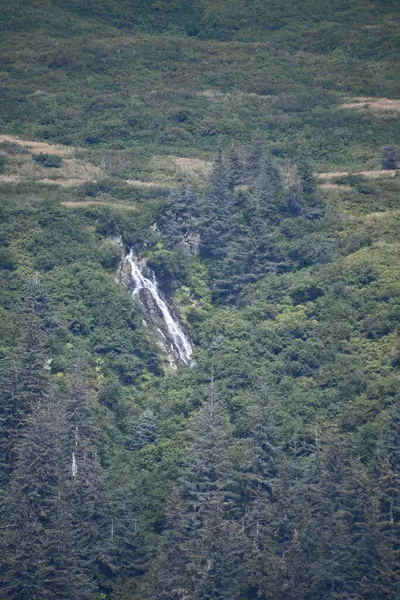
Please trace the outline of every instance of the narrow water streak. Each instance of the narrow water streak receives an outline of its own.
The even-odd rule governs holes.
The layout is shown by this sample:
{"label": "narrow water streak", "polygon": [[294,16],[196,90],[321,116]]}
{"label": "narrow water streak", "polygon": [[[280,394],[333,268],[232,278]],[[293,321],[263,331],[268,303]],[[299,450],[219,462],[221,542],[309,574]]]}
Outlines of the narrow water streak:
{"label": "narrow water streak", "polygon": [[161,332],[162,336],[170,342],[173,353],[177,355],[184,364],[190,364],[193,350],[191,343],[185,334],[177,318],[173,315],[160,295],[156,279],[154,273],[148,270],[149,278],[144,273],[131,249],[128,255],[125,258],[123,262],[129,265],[130,275],[133,290],[132,294],[138,297],[145,309],[145,307],[140,298],[140,291],[145,289],[149,293],[158,308],[165,326],[164,332]]}

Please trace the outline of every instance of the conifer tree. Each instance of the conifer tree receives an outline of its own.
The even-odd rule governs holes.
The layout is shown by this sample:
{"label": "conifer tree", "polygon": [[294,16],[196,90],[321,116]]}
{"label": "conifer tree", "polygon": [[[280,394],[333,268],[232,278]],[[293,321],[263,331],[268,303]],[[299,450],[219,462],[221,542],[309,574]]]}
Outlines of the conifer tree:
{"label": "conifer tree", "polygon": [[246,164],[245,180],[247,185],[251,185],[255,180],[260,173],[262,161],[263,153],[261,138],[259,134],[255,133],[252,140],[252,145],[249,152],[247,157]]}
{"label": "conifer tree", "polygon": [[302,214],[303,210],[303,189],[301,180],[296,166],[293,165],[289,170],[287,176],[287,190],[286,195],[287,207],[287,211],[290,216],[298,216]]}
{"label": "conifer tree", "polygon": [[164,586],[163,594],[172,593],[172,589],[178,590],[176,598],[192,598],[198,600],[220,598],[233,598],[238,586],[240,566],[241,538],[242,528],[236,518],[234,496],[232,492],[232,466],[229,459],[230,428],[224,411],[215,393],[214,385],[212,382],[210,396],[193,421],[191,431],[192,439],[179,487],[180,508],[178,512],[170,510],[167,539],[174,537],[174,554],[169,554],[163,562],[175,575],[171,577],[168,591]]}
{"label": "conifer tree", "polygon": [[38,600],[44,598],[58,598],[63,600],[92,598],[95,586],[88,563],[82,562],[80,548],[84,540],[81,529],[74,519],[74,508],[70,499],[70,489],[72,482],[70,463],[66,463],[65,448],[67,441],[67,417],[64,403],[52,389],[33,409],[26,421],[26,425],[21,435],[15,467],[2,508],[3,541],[7,559],[0,598]]}
{"label": "conifer tree", "polygon": [[[102,570],[108,578],[102,580],[102,586],[106,589],[112,588],[114,598],[132,598],[136,593],[146,595],[146,585],[145,576],[154,554],[154,542],[151,538],[143,521],[136,512],[125,486],[123,485],[118,489],[113,489],[109,491],[111,510],[111,518],[109,522],[110,536],[107,545],[108,554],[103,558]],[[108,558],[108,563],[103,560]]]}
{"label": "conifer tree", "polygon": [[26,418],[16,449],[16,462],[2,508],[2,522],[5,533],[4,542],[8,550],[3,598],[38,600],[46,597],[67,600],[91,599],[98,588],[99,577],[94,577],[108,561],[106,540],[109,536],[109,525],[99,457],[97,434],[90,421],[90,393],[84,367],[79,362],[73,373],[71,383],[61,392],[51,389],[40,398]]}
{"label": "conifer tree", "polygon": [[400,557],[400,396],[397,396],[394,404],[389,411],[388,421],[380,436],[378,452],[378,491],[379,513],[379,527],[382,538],[381,539],[382,564],[381,571],[381,582],[388,599],[392,600],[395,596],[395,591],[400,585],[400,571],[398,566]]}
{"label": "conifer tree", "polygon": [[282,187],[282,182],[279,168],[275,160],[272,156],[267,155],[260,166],[260,171],[251,189],[252,193],[251,198],[251,203],[254,210],[253,215],[253,219],[267,219],[271,222],[277,221],[279,217],[279,213]]}
{"label": "conifer tree", "polygon": [[278,562],[277,551],[277,539],[275,533],[277,518],[276,512],[277,502],[276,494],[278,486],[277,479],[279,468],[278,431],[276,426],[272,402],[263,391],[257,391],[254,403],[249,412],[249,427],[252,454],[251,458],[245,469],[246,486],[248,498],[248,507],[245,518],[247,543],[246,562],[246,575],[248,592],[252,597],[275,600],[278,592],[277,587]]}
{"label": "conifer tree", "polygon": [[230,241],[235,234],[235,216],[234,211],[235,203],[235,199],[229,185],[228,176],[220,149],[214,164],[211,189],[204,199],[201,208],[201,212],[202,216],[200,229],[201,237],[201,250],[204,256],[216,259],[223,259],[226,255],[227,249]]}
{"label": "conifer tree", "polygon": [[15,358],[5,353],[0,360],[0,457],[0,489],[4,490],[9,480],[9,477],[12,470],[12,448],[14,437],[16,421],[15,414],[15,394],[17,383],[17,368]]}
{"label": "conifer tree", "polygon": [[16,433],[23,426],[24,420],[43,396],[47,386],[48,374],[46,367],[50,358],[49,353],[48,324],[49,319],[48,306],[49,301],[44,288],[37,276],[27,283],[24,294],[25,295],[21,317],[23,321],[22,328],[22,338],[20,344],[17,383],[14,398],[14,415]]}
{"label": "conifer tree", "polygon": [[154,441],[155,433],[155,419],[153,411],[147,407],[138,419],[131,424],[129,433],[129,437],[125,446],[131,450],[135,451]]}
{"label": "conifer tree", "polygon": [[191,521],[186,503],[182,499],[180,488],[173,488],[166,514],[166,526],[163,535],[163,543],[158,558],[155,569],[155,594],[158,599],[163,600],[188,600],[190,597],[192,586],[187,569],[187,553],[184,546],[187,542]]}
{"label": "conifer tree", "polygon": [[398,153],[398,149],[392,146],[387,146],[382,149],[381,161],[382,169],[392,170],[397,169],[399,157]]}
{"label": "conifer tree", "polygon": [[51,351],[51,333],[57,327],[49,306],[48,293],[37,276],[28,281],[24,289],[18,325],[21,332],[17,339],[17,346],[15,351],[4,356],[0,364],[0,389],[1,413],[0,446],[2,453],[0,469],[0,475],[5,484],[13,468],[15,453],[13,449],[17,444],[24,427],[27,418],[46,392],[48,383],[48,369]]}
{"label": "conifer tree", "polygon": [[297,168],[303,193],[307,196],[311,196],[315,193],[316,189],[316,181],[312,170],[310,166],[306,156],[303,154],[297,158],[296,163]]}
{"label": "conifer tree", "polygon": [[230,147],[227,159],[227,174],[231,189],[232,189],[236,186],[244,185],[245,181],[245,177],[244,173],[245,169],[245,162],[239,147],[233,142]]}
{"label": "conifer tree", "polygon": [[82,563],[93,564],[92,569],[101,567],[103,561],[107,562],[108,543],[110,539],[111,519],[99,455],[100,444],[99,439],[99,433],[93,422],[93,392],[90,387],[88,365],[85,356],[78,356],[65,391],[64,399],[66,414],[66,441],[63,453],[66,462],[69,466],[70,478],[71,483],[68,490],[68,501],[71,507],[74,529],[80,534],[82,542],[77,549]]}
{"label": "conifer tree", "polygon": [[317,528],[318,535],[315,540],[315,554],[312,564],[309,589],[312,597],[320,595],[330,599],[359,597],[364,598],[374,598],[381,597],[377,574],[381,564],[379,535],[374,498],[374,491],[364,466],[355,457],[349,445],[338,431],[331,431],[325,436],[321,450],[321,467],[315,495],[317,510],[312,525]]}
{"label": "conifer tree", "polygon": [[199,203],[195,193],[191,188],[184,187],[177,192],[172,192],[164,204],[160,220],[160,227],[164,237],[166,247],[170,249],[174,249],[192,234],[197,231],[199,218]]}
{"label": "conifer tree", "polygon": [[[317,536],[316,532],[318,528],[316,518],[318,512],[317,503],[318,489],[314,478],[315,466],[315,458],[309,445],[302,440],[295,434],[292,439],[286,442],[287,450],[280,463],[277,494],[277,534],[279,545],[279,584],[282,600],[304,600],[309,599],[309,591],[311,583],[310,569],[313,563]],[[311,458],[304,464],[301,459],[310,454]]]}

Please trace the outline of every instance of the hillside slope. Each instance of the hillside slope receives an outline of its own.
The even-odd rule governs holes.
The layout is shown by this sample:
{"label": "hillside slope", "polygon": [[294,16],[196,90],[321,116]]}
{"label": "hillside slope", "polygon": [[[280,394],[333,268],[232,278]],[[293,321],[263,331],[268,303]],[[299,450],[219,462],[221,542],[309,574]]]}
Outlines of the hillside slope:
{"label": "hillside slope", "polygon": [[[398,171],[400,81],[398,76],[399,12],[394,1],[237,0],[233,1],[35,0],[1,7],[0,226],[0,389],[2,396],[0,482],[6,568],[0,598],[35,598],[137,600],[187,599],[272,600],[398,600],[399,410],[400,181]],[[194,364],[172,370],[146,311],[119,279],[120,258],[131,246],[154,272],[163,297],[194,344]]]}

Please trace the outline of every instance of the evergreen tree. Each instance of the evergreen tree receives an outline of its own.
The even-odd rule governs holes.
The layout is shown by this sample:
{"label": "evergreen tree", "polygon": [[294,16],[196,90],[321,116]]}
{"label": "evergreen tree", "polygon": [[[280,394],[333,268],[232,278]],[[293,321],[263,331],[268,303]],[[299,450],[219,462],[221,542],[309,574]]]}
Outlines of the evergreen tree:
{"label": "evergreen tree", "polygon": [[312,170],[310,166],[306,156],[303,154],[297,158],[296,163],[297,168],[303,193],[307,196],[311,197],[316,191],[316,181]]}
{"label": "evergreen tree", "polygon": [[383,560],[381,571],[381,582],[387,598],[393,600],[396,596],[396,591],[400,585],[400,572],[399,568],[400,550],[400,396],[397,396],[394,404],[389,413],[389,419],[380,436],[378,452],[378,489],[379,511],[379,528],[382,536],[381,549]]}
{"label": "evergreen tree", "polygon": [[251,198],[251,204],[253,208],[253,220],[258,219],[267,219],[273,222],[279,220],[279,215],[282,187],[282,183],[280,171],[276,162],[272,156],[267,156],[260,167],[260,171],[251,189],[252,193]]}
{"label": "evergreen tree", "polygon": [[245,177],[244,173],[245,169],[245,162],[239,147],[233,142],[230,147],[227,159],[227,174],[231,189],[232,189],[236,186],[244,185],[245,181]]}
{"label": "evergreen tree", "polygon": [[[233,598],[238,586],[241,561],[241,525],[236,519],[234,496],[232,492],[232,466],[229,459],[230,428],[224,411],[216,395],[212,383],[210,396],[193,422],[191,431],[192,439],[179,488],[180,499],[179,511],[170,511],[167,539],[174,538],[174,547],[163,561],[163,565],[168,565],[172,573],[168,589],[163,589],[164,596],[176,589],[176,597],[181,599],[188,597],[198,600],[221,598]],[[168,581],[161,572],[162,580]]]}
{"label": "evergreen tree", "polygon": [[155,571],[155,594],[158,599],[163,600],[188,600],[191,596],[192,583],[189,578],[187,567],[188,558],[184,545],[187,541],[191,519],[188,513],[188,508],[186,504],[183,500],[179,488],[173,488],[166,514],[166,526],[163,535],[163,544],[157,560]]}
{"label": "evergreen tree", "polygon": [[393,170],[397,169],[398,163],[398,150],[394,146],[383,147],[382,152],[381,161],[382,169]]}
{"label": "evergreen tree", "polygon": [[230,242],[222,265],[210,270],[214,275],[214,288],[219,299],[228,302],[235,303],[241,291],[246,284],[255,282],[263,276],[269,273],[275,273],[283,264],[276,238],[278,233],[261,219],[254,219],[252,225],[238,227],[235,235]]}
{"label": "evergreen tree", "polygon": [[14,446],[16,446],[24,428],[26,419],[44,395],[48,384],[48,370],[51,359],[51,334],[56,329],[57,325],[49,307],[49,301],[47,292],[37,276],[27,282],[23,292],[24,296],[20,312],[18,327],[22,332],[17,338],[17,347],[15,351],[3,357],[0,364],[0,386],[1,416],[0,445],[1,451],[0,478],[6,483],[13,468],[15,457]]}
{"label": "evergreen tree", "polygon": [[50,357],[49,342],[49,324],[50,318],[48,306],[49,302],[46,291],[37,276],[27,283],[24,293],[25,297],[21,316],[23,331],[20,345],[17,383],[14,398],[14,423],[16,435],[23,425],[26,418],[43,396],[47,386],[48,376],[47,368]]}
{"label": "evergreen tree", "polygon": [[15,413],[15,393],[17,385],[17,368],[15,358],[5,354],[0,358],[0,462],[0,489],[4,490],[9,480],[13,462],[12,453],[12,447],[14,438],[16,422]]}
{"label": "evergreen tree", "polygon": [[150,409],[145,409],[141,416],[134,422],[130,425],[129,437],[126,443],[126,447],[134,451],[141,449],[144,446],[153,442],[155,437],[155,419],[153,411]]}
{"label": "evergreen tree", "polygon": [[[281,461],[276,495],[277,499],[277,534],[279,545],[279,584],[282,600],[305,600],[310,598],[309,593],[312,579],[310,571],[316,555],[316,544],[318,537],[318,526],[316,518],[318,514],[318,488],[315,481],[315,455],[309,445],[295,435],[287,444],[287,450]],[[311,455],[306,463],[304,458]]]}
{"label": "evergreen tree", "polygon": [[246,162],[245,181],[247,185],[251,185],[255,181],[257,177],[260,173],[262,161],[263,153],[261,138],[259,134],[255,133],[252,140],[252,145],[248,154]]}
{"label": "evergreen tree", "polygon": [[79,533],[81,542],[78,547],[79,559],[82,564],[90,564],[93,570],[97,569],[101,571],[103,563],[107,564],[109,560],[107,556],[110,538],[111,524],[111,518],[99,455],[99,432],[93,421],[93,392],[90,387],[89,378],[89,369],[85,356],[78,356],[65,391],[64,401],[67,421],[66,426],[66,441],[63,453],[66,463],[70,465],[70,478],[71,484],[68,491],[68,500],[72,513],[74,530]]}
{"label": "evergreen tree", "polygon": [[106,539],[110,536],[98,449],[97,435],[90,422],[90,393],[84,370],[79,363],[72,376],[72,381],[62,393],[51,390],[40,398],[27,417],[16,448],[16,462],[2,508],[2,516],[5,546],[9,549],[2,597],[17,600],[24,598],[31,600],[46,598],[59,598],[63,600],[94,599],[102,566],[108,563]]}
{"label": "evergreen tree", "polygon": [[249,427],[252,456],[244,471],[247,482],[248,507],[245,519],[246,527],[247,549],[246,564],[247,594],[251,597],[274,600],[277,596],[277,579],[278,571],[277,542],[275,531],[277,520],[276,509],[277,505],[276,492],[279,467],[278,433],[274,418],[272,402],[264,393],[258,392],[249,415]]}
{"label": "evergreen tree", "polygon": [[88,564],[81,562],[80,547],[83,541],[80,527],[75,521],[70,496],[72,481],[70,463],[66,461],[65,448],[67,441],[67,418],[64,402],[51,390],[33,409],[26,422],[26,426],[21,434],[16,462],[9,488],[2,509],[4,551],[7,557],[0,597],[18,600],[22,599],[37,600],[44,598],[58,598],[63,600],[92,598],[96,588]]}
{"label": "evergreen tree", "polygon": [[183,187],[180,191],[171,193],[164,204],[160,220],[160,227],[165,241],[165,245],[168,249],[172,249],[176,248],[186,240],[194,233],[197,232],[199,216],[199,205],[198,200],[194,192],[191,188]]}
{"label": "evergreen tree", "polygon": [[303,189],[301,179],[298,172],[297,167],[293,165],[288,171],[287,178],[287,190],[286,195],[287,207],[287,211],[290,216],[298,216],[302,214],[303,210]]}
{"label": "evergreen tree", "polygon": [[128,498],[128,493],[124,486],[111,492],[111,504],[110,537],[108,545],[109,555],[108,564],[103,561],[102,569],[107,578],[102,580],[102,587],[107,590],[112,588],[113,598],[119,599],[130,598],[136,593],[146,595],[146,585],[145,576],[154,553],[154,542],[150,537],[142,519],[136,515],[133,504]]}
{"label": "evergreen tree", "polygon": [[320,596],[330,599],[355,598],[373,599],[382,597],[377,575],[381,564],[381,558],[379,553],[380,543],[373,489],[365,468],[357,459],[339,432],[335,431],[326,435],[321,451],[321,467],[318,485],[317,505],[318,509],[314,519],[318,532],[315,546],[316,555],[312,563],[310,588],[311,597]]}
{"label": "evergreen tree", "polygon": [[201,250],[204,256],[216,259],[223,259],[226,255],[227,250],[229,243],[235,234],[235,199],[229,185],[228,177],[223,159],[221,150],[220,149],[214,164],[211,189],[204,199],[201,208],[202,217],[200,230],[201,236]]}

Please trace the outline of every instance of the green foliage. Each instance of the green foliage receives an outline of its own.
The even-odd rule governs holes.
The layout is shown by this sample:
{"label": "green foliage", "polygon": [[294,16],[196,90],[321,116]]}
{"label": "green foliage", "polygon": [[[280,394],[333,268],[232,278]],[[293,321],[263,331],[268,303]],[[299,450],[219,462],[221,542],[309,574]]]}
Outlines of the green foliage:
{"label": "green foliage", "polygon": [[[1,483],[4,487],[7,553],[11,558],[3,596],[20,597],[22,580],[29,595],[96,599],[101,594],[115,600],[150,598],[212,598],[281,600],[326,598],[395,599],[399,501],[396,445],[398,432],[399,207],[399,178],[331,177],[332,186],[322,186],[312,172],[356,172],[395,168],[393,151],[399,131],[394,112],[345,106],[354,98],[398,98],[394,3],[323,1],[135,1],[52,2],[52,11],[40,0],[26,5],[11,2],[4,10],[1,133],[69,146],[71,160],[50,154],[36,155],[17,142],[0,142],[7,170],[0,183],[1,283],[0,299]],[[140,308],[116,279],[118,257],[132,245],[142,253],[195,343],[195,363],[190,367],[168,372],[150,327],[143,326]],[[71,168],[88,167],[88,181],[74,188],[34,181],[35,164],[52,167],[56,178]],[[79,464],[88,461],[81,495],[67,483],[76,425],[88,434],[79,439]],[[71,374],[77,352],[87,353],[93,365],[86,380]],[[25,287],[36,271],[47,292],[35,300]],[[213,371],[219,407],[211,410],[208,382]],[[221,149],[209,181],[208,172],[217,147]],[[46,392],[47,380],[58,383],[57,394]],[[44,577],[28,578],[32,563]],[[107,494],[99,483],[106,474]],[[123,236],[118,246],[112,236]]]}
{"label": "green foliage", "polygon": [[57,155],[45,154],[41,153],[41,154],[34,155],[32,156],[33,160],[45,167],[52,168],[60,168],[62,165],[62,159],[61,157]]}
{"label": "green foliage", "polygon": [[398,150],[394,147],[389,146],[382,149],[381,164],[383,169],[396,169],[398,164]]}

